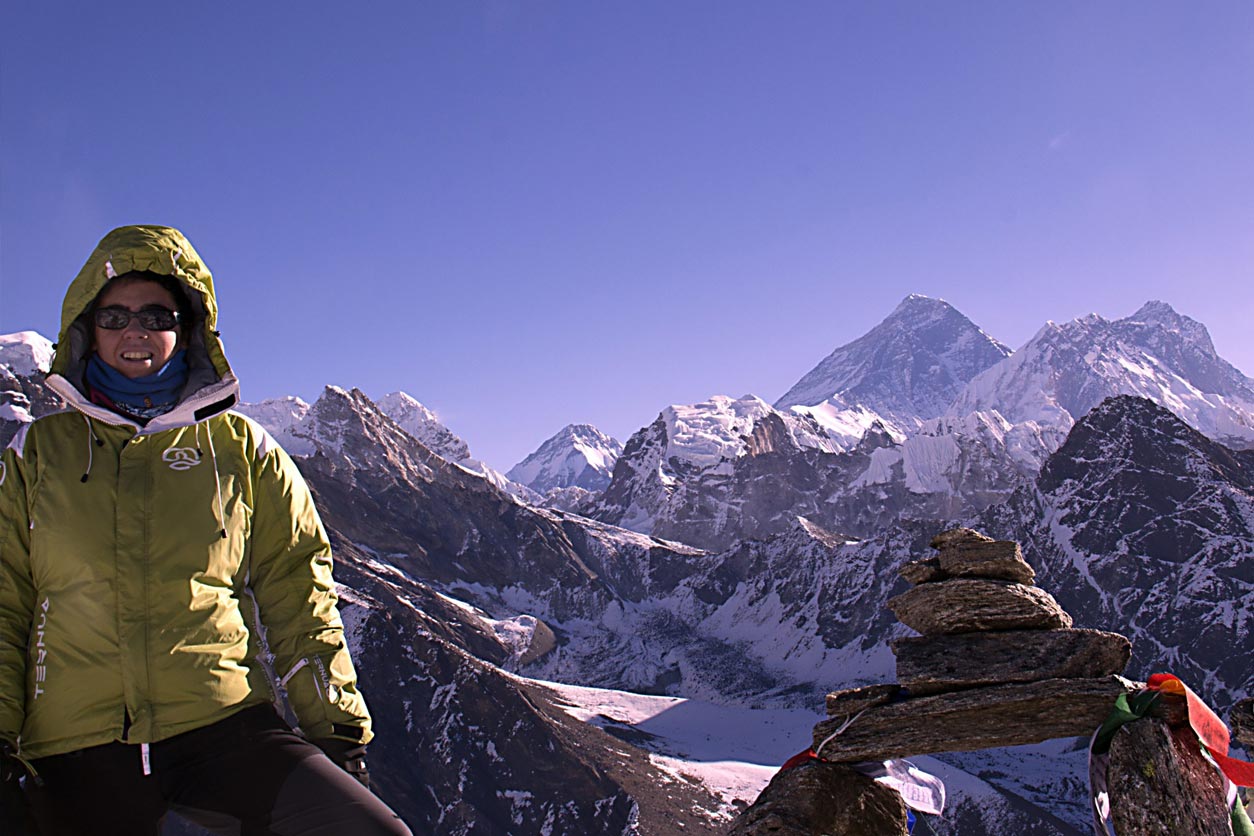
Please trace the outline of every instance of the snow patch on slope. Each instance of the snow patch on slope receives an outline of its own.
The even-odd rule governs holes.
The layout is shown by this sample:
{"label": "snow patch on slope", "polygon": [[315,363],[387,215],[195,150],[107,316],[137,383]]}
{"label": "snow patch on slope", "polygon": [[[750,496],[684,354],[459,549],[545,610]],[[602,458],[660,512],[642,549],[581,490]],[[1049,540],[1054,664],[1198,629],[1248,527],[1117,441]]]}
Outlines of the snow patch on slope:
{"label": "snow patch on slope", "polygon": [[290,455],[307,456],[316,452],[313,440],[301,430],[310,409],[310,405],[298,397],[288,396],[254,403],[241,403],[237,405],[236,410],[260,423]]}
{"label": "snow patch on slope", "polygon": [[848,407],[839,397],[834,397],[812,406],[794,405],[787,408],[790,413],[811,417],[826,432],[836,451],[845,451],[853,448],[877,422],[895,442],[900,442],[905,439],[906,431],[888,419],[863,406]]}
{"label": "snow patch on slope", "polygon": [[695,777],[729,805],[737,799],[751,803],[786,759],[811,746],[811,729],[824,716],[800,709],[735,707],[682,698],[644,695],[543,681],[533,682],[556,693],[571,717],[605,728],[628,728],[644,734],[631,739],[651,753],[654,764],[677,775]]}
{"label": "snow patch on slope", "polygon": [[783,421],[789,436],[799,447],[838,452],[842,443],[849,443],[849,438],[842,436],[831,437],[822,425],[806,411],[779,412],[755,395],[746,395],[737,400],[721,395],[716,395],[699,404],[669,406],[660,413],[666,427],[667,445],[664,456],[665,462],[675,459],[699,468],[709,468],[746,454],[748,450],[745,439],[749,436],[757,422],[769,415],[777,415]]}

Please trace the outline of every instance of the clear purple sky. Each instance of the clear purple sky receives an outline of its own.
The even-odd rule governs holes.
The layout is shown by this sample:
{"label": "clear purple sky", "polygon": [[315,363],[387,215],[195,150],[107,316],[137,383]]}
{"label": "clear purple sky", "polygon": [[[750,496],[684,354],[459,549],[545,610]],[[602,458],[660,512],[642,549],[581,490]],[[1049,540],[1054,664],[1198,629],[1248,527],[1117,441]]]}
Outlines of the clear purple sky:
{"label": "clear purple sky", "polygon": [[62,291],[100,236],[121,223],[163,223],[183,228],[216,274],[225,344],[250,401],[292,393],[312,401],[328,382],[378,395],[401,388],[433,408],[478,456],[505,470],[566,423],[589,422],[624,440],[666,405],[753,392],[771,402],[833,348],[865,333],[911,291],[948,300],[996,338],[1018,348],[1047,320],[1064,321],[1091,312],[1117,319],[1154,297],[1207,324],[1222,355],[1249,374],[1254,367],[1254,3],[1209,3],[636,2],[156,3],[6,2],[0,12],[0,333],[32,328],[54,338]]}

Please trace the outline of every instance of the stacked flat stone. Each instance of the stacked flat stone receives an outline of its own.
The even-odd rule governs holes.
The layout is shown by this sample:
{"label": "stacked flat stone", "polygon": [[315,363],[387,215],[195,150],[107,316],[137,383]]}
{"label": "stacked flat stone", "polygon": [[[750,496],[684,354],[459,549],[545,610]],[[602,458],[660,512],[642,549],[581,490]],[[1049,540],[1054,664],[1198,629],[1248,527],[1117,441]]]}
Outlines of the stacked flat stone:
{"label": "stacked flat stone", "polygon": [[828,719],[814,727],[815,751],[827,761],[850,762],[1014,745],[1091,733],[1107,716],[1117,695],[1137,686],[1119,677],[1130,657],[1130,642],[1119,634],[1072,628],[1072,619],[1049,593],[1035,585],[1035,573],[1014,541],[997,541],[968,528],[939,533],[930,543],[939,555],[905,564],[899,572],[915,586],[887,603],[900,622],[922,634],[890,643],[897,660],[898,682],[832,693],[827,698]]}

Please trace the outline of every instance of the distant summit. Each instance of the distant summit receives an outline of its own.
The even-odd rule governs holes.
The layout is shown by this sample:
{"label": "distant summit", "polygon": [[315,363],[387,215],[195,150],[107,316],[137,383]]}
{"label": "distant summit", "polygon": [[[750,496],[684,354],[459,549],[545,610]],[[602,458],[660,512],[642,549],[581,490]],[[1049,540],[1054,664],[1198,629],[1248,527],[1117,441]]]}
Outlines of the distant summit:
{"label": "distant summit", "polygon": [[577,487],[590,491],[602,491],[609,483],[613,468],[624,448],[619,441],[606,435],[590,424],[572,424],[565,427],[506,473],[508,478],[543,494],[555,488]]}
{"label": "distant summit", "polygon": [[22,331],[14,333],[0,335],[0,366],[7,366],[14,375],[28,376],[40,372],[46,373],[50,366],[54,352],[52,344],[47,338],[35,331]]}
{"label": "distant summit", "polygon": [[1018,352],[972,379],[949,409],[953,417],[993,409],[1013,424],[1032,422],[1064,431],[1108,397],[1134,394],[1165,406],[1196,429],[1227,444],[1242,447],[1254,444],[1254,382],[1217,354],[1206,327],[1159,301],[1150,301],[1129,317],[1111,321],[1093,313],[1064,324],[1048,323]]}
{"label": "distant summit", "polygon": [[814,407],[829,401],[839,409],[864,408],[892,421],[900,430],[914,429],[921,421],[941,415],[968,381],[1011,354],[1011,350],[982,331],[966,317],[945,301],[914,294],[905,298],[889,316],[863,336],[835,350],[796,383],[774,405],[782,411],[795,406]]}

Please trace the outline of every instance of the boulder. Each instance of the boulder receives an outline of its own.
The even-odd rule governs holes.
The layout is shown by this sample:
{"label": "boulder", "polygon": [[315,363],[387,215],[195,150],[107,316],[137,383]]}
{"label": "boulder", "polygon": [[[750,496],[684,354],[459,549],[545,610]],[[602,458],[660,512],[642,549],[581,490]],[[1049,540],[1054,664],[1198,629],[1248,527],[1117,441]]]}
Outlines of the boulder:
{"label": "boulder", "polygon": [[1216,836],[1233,833],[1223,782],[1216,768],[1202,758],[1196,736],[1187,726],[1169,727],[1167,723],[1154,718],[1145,718],[1130,723],[1119,730],[1111,742],[1107,778],[1112,824],[1118,834],[1201,834]]}
{"label": "boulder", "polygon": [[1073,620],[1049,593],[1037,587],[997,580],[956,578],[948,580],[916,586],[889,600],[886,604],[902,623],[925,635],[946,634],[994,630],[1040,629],[1070,628]]}
{"label": "boulder", "polygon": [[1096,679],[1055,679],[1038,682],[1007,684],[913,698],[865,709],[837,734],[847,719],[838,717],[821,722],[814,727],[814,750],[825,760],[849,763],[952,751],[967,751],[1040,742],[1051,738],[1089,735],[1108,717],[1117,695],[1141,687],[1117,675]]}
{"label": "boulder", "polygon": [[906,808],[900,794],[846,766],[812,761],[796,767],[778,772],[752,805],[739,815],[727,832],[727,836],[813,836],[820,833],[829,836],[904,836],[908,834]]}
{"label": "boulder", "polygon": [[1131,657],[1131,643],[1122,635],[1089,629],[1000,631],[902,638],[889,643],[897,659],[897,680],[913,696],[1001,683],[1038,681],[1047,679],[1100,677],[1122,673]]}

